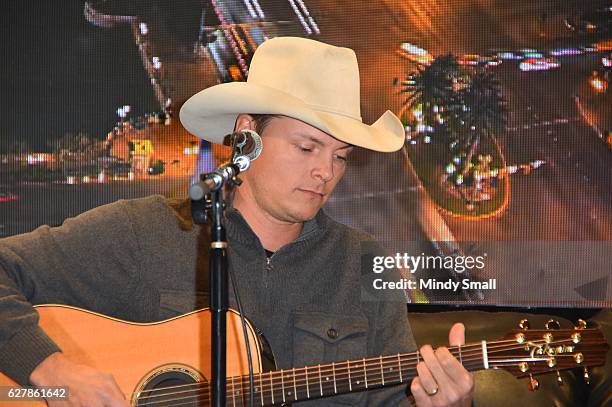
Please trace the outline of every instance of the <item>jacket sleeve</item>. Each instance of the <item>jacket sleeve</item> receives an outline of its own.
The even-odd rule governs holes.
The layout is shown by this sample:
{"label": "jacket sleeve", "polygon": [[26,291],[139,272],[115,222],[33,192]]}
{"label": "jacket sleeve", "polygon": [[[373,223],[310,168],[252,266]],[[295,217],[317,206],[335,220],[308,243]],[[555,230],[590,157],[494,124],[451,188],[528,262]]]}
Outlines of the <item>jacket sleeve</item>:
{"label": "jacket sleeve", "polygon": [[138,245],[123,203],[119,202],[102,206],[65,221],[62,226],[54,228],[43,226],[29,233],[6,238],[0,240],[0,371],[22,385],[28,384],[31,371],[49,355],[60,350],[38,325],[38,314],[32,304],[67,304],[106,314],[118,313],[123,308],[127,308],[133,277],[138,265]]}

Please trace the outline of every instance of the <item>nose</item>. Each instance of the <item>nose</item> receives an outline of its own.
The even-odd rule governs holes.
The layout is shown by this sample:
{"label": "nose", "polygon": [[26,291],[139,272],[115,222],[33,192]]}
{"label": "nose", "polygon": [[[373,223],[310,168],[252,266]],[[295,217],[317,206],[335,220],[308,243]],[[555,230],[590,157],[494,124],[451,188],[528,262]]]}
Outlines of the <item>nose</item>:
{"label": "nose", "polygon": [[324,182],[327,182],[334,178],[333,158],[323,157],[318,161],[312,171],[312,175],[314,179],[319,179]]}

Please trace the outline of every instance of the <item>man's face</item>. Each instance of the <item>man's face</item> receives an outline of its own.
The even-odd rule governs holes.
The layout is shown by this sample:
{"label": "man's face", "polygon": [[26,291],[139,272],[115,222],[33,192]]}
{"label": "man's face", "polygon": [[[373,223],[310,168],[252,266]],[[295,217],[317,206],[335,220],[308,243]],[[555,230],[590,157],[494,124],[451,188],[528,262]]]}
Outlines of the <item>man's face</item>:
{"label": "man's face", "polygon": [[279,117],[271,120],[262,132],[263,150],[261,154],[252,164],[250,169],[240,176],[244,183],[238,189],[241,196],[252,205],[251,209],[259,211],[271,221],[283,223],[300,223],[313,218],[325,203],[345,172],[347,156],[352,149],[350,145],[334,138],[326,133],[298,120],[286,117]]}

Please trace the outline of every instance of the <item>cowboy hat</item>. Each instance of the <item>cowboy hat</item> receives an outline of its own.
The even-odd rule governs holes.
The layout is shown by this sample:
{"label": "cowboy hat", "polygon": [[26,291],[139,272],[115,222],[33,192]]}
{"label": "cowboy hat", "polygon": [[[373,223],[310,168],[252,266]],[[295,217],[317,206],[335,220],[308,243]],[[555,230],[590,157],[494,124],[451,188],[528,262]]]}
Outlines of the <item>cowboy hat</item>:
{"label": "cowboy hat", "polygon": [[313,40],[295,37],[277,37],[264,42],[253,55],[247,81],[220,84],[200,91],[185,102],[180,111],[180,119],[184,127],[191,133],[213,143],[222,143],[225,135],[233,131],[237,116],[241,113],[283,115],[300,120],[344,142],[377,151],[386,152],[396,151],[403,146],[405,134],[400,120],[388,109],[372,126],[363,123],[360,112],[360,85],[358,64],[354,51],[348,48],[338,47]]}

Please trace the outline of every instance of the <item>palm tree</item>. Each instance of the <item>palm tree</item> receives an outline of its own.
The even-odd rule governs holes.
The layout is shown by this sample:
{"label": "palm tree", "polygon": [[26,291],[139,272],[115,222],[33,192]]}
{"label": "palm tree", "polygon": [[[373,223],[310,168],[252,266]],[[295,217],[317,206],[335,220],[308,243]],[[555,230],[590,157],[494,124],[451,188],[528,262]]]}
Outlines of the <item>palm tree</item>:
{"label": "palm tree", "polygon": [[506,101],[502,95],[500,82],[492,72],[483,69],[475,72],[471,77],[470,84],[459,91],[459,97],[464,106],[460,115],[463,129],[460,133],[460,141],[464,150],[468,151],[464,164],[462,174],[465,175],[469,169],[469,165],[483,137],[492,139],[497,132],[504,129],[506,125],[508,112]]}
{"label": "palm tree", "polygon": [[417,71],[409,74],[405,81],[401,82],[400,94],[407,93],[409,97],[404,100],[402,108],[399,113],[400,118],[406,109],[421,105],[425,125],[432,126],[435,130],[448,129],[450,123],[456,115],[457,108],[460,104],[457,95],[457,84],[464,81],[465,74],[458,63],[455,55],[449,54],[436,58],[429,66],[418,66]]}

